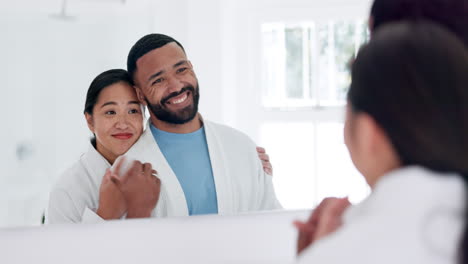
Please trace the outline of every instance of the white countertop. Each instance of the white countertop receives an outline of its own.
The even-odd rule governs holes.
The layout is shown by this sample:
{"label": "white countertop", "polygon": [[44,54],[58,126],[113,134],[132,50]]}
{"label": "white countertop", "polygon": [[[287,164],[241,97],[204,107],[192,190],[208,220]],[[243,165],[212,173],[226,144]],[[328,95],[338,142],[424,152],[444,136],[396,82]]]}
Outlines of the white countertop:
{"label": "white countertop", "polygon": [[114,221],[98,224],[54,225],[50,226],[0,229],[0,263],[38,263],[59,264],[109,263],[116,264],[123,263],[127,264],[132,263],[201,263],[205,264],[214,263],[256,263],[291,263],[294,259],[297,233],[291,222],[296,219],[305,219],[309,214],[308,210],[249,214],[236,216],[204,216]]}

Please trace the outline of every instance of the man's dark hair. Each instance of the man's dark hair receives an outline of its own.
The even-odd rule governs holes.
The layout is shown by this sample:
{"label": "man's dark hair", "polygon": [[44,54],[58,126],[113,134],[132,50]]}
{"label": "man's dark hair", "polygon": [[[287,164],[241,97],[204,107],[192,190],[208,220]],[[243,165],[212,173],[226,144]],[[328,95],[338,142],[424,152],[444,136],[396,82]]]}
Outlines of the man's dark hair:
{"label": "man's dark hair", "polygon": [[373,24],[371,24],[371,30],[373,31],[377,29],[381,26],[389,22],[394,22],[404,20],[416,21],[423,20],[427,20],[441,25],[454,33],[468,46],[468,0],[374,0],[371,10],[371,15],[373,19]]}
{"label": "man's dark hair", "polygon": [[133,46],[130,51],[128,55],[127,62],[127,70],[131,77],[134,78],[134,73],[136,72],[137,68],[136,64],[137,60],[146,54],[151,51],[162,47],[169,43],[174,42],[185,52],[184,47],[178,41],[171,37],[163,34],[148,34],[137,41]]}

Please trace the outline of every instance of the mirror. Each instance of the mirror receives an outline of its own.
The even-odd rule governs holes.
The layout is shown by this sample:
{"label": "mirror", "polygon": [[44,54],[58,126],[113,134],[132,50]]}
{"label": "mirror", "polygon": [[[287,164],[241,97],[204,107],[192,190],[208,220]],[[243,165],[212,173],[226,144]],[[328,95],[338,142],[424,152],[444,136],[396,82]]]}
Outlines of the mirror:
{"label": "mirror", "polygon": [[[126,68],[127,54],[136,40],[150,32],[161,32],[172,36],[182,43],[196,71],[201,90],[200,111],[206,119],[231,126],[249,135],[257,144],[266,148],[274,167],[273,181],[279,200],[287,210],[314,206],[322,197],[332,195],[350,195],[356,201],[363,199],[368,193],[368,187],[353,168],[342,140],[343,104],[331,105],[301,105],[293,90],[288,96],[298,104],[277,106],[263,104],[265,67],[262,63],[265,48],[276,48],[262,29],[263,24],[292,25],[290,44],[294,47],[294,33],[303,21],[319,21],[331,28],[333,20],[356,21],[366,20],[369,1],[350,1],[346,3],[313,3],[304,0],[290,1],[224,1],[207,0],[203,1],[178,0],[172,1],[73,0],[49,1],[19,0],[0,2],[0,30],[3,40],[0,44],[0,56],[5,63],[0,64],[0,75],[5,108],[0,138],[1,173],[0,178],[0,227],[6,227],[41,224],[51,188],[63,171],[71,166],[88,149],[90,135],[83,114],[86,91],[94,77],[103,71],[114,68]],[[290,58],[308,58],[304,52],[294,55]],[[309,98],[315,98],[312,92],[303,90]],[[322,34],[341,34],[332,30]],[[290,64],[273,64],[284,68]],[[275,90],[269,90],[268,95],[275,94]]]}

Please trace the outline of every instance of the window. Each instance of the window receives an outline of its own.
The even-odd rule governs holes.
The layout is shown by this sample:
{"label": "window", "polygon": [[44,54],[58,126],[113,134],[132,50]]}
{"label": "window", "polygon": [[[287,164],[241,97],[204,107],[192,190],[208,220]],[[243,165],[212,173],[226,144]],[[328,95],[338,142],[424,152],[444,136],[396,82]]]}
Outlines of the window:
{"label": "window", "polygon": [[367,26],[363,19],[354,21],[332,21],[315,23],[311,22],[294,24],[276,23],[267,23],[262,25],[263,58],[262,87],[263,91],[262,102],[265,107],[291,108],[302,107],[335,106],[344,105],[346,97],[346,91],[350,83],[349,62],[356,54],[360,45],[366,41],[368,37]]}
{"label": "window", "polygon": [[262,65],[261,74],[262,90],[261,97],[263,118],[259,125],[259,133],[260,145],[265,146],[271,157],[274,168],[274,182],[278,198],[285,208],[292,209],[311,207],[326,196],[349,196],[352,202],[359,202],[368,195],[369,189],[364,179],[353,166],[343,140],[343,122],[346,93],[351,81],[349,65],[361,45],[367,41],[369,36],[364,18],[356,20],[345,20],[313,21],[297,23],[265,23],[261,25]]}

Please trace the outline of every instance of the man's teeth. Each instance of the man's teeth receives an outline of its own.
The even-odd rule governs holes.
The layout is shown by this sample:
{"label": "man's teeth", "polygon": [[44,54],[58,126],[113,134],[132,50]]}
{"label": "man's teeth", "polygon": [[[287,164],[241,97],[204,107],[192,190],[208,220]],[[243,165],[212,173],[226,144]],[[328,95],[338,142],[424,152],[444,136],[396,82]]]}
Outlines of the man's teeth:
{"label": "man's teeth", "polygon": [[170,104],[178,104],[184,102],[187,98],[187,94],[185,94],[184,97],[183,97],[180,99],[173,101],[170,102]]}

